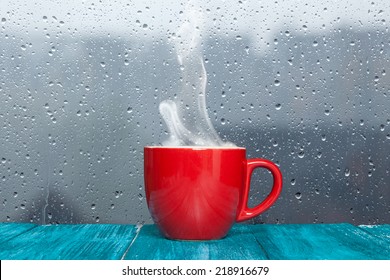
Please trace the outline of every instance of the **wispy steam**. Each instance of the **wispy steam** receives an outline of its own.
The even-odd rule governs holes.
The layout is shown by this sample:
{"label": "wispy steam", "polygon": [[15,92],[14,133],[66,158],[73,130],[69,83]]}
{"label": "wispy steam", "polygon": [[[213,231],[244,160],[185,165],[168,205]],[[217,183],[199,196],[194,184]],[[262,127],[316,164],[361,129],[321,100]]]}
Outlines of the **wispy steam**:
{"label": "wispy steam", "polygon": [[220,139],[213,126],[207,113],[206,102],[206,93],[207,75],[202,56],[201,40],[203,32],[204,20],[204,16],[200,7],[196,5],[196,1],[189,1],[184,12],[184,22],[181,26],[173,39],[181,72],[181,82],[182,86],[181,90],[174,100],[168,100],[161,102],[159,108],[160,112],[168,127],[170,135],[169,139],[162,143],[166,146],[232,146],[233,144],[224,142]]}

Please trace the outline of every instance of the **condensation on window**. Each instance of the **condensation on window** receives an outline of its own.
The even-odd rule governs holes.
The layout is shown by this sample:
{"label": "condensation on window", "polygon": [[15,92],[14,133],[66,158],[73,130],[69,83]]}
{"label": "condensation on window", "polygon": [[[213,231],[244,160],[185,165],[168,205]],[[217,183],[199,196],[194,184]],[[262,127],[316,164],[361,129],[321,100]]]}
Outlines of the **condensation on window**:
{"label": "condensation on window", "polygon": [[[271,209],[249,222],[254,223],[313,223],[346,222],[357,224],[389,223],[390,211],[390,98],[390,37],[389,32],[390,4],[387,0],[373,1],[188,1],[19,1],[3,0],[0,5],[0,202],[0,221],[46,223],[150,223],[151,219],[146,205],[143,181],[143,146],[160,145],[168,136],[168,130],[159,112],[159,103],[176,97],[180,91],[181,74],[174,43],[180,27],[187,21],[185,10],[190,5],[203,19],[199,27],[201,52],[207,74],[206,96],[207,114],[221,139],[246,148],[248,158],[264,157],[276,162],[283,173],[284,187],[280,198]],[[253,175],[249,205],[255,205],[268,194],[273,179],[265,170],[256,170]]]}

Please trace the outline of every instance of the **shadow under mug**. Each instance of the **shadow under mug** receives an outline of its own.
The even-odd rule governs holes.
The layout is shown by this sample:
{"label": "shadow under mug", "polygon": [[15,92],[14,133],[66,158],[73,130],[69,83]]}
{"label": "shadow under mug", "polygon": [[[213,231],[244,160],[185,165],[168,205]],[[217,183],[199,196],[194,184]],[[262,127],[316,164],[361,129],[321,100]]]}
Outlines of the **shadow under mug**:
{"label": "shadow under mug", "polygon": [[[265,211],[276,201],[282,190],[282,175],[278,167],[269,160],[259,158],[247,160],[245,148],[235,147],[171,147],[149,146],[144,148],[144,173],[145,189],[147,204],[153,220],[164,236],[169,239],[188,240],[207,240],[224,238],[234,223],[244,221],[254,217]],[[264,168],[270,171],[273,177],[273,185],[269,195],[259,204],[251,209],[247,206],[252,172],[256,168]]]}

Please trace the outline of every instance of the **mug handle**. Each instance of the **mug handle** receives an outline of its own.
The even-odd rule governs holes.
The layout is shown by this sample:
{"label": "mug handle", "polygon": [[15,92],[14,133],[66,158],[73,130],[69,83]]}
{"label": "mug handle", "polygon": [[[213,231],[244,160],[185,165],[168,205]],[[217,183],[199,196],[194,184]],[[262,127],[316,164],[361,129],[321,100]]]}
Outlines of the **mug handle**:
{"label": "mug handle", "polygon": [[[250,159],[246,160],[246,173],[245,184],[243,192],[240,198],[240,203],[238,209],[238,214],[236,218],[236,222],[241,222],[252,218],[262,213],[268,209],[277,199],[281,192],[282,188],[282,176],[281,172],[277,166],[272,162],[268,160],[259,158],[257,159]],[[263,168],[268,169],[271,173],[273,177],[273,184],[272,189],[268,196],[258,205],[250,209],[247,205],[249,194],[250,185],[252,173],[257,168]]]}

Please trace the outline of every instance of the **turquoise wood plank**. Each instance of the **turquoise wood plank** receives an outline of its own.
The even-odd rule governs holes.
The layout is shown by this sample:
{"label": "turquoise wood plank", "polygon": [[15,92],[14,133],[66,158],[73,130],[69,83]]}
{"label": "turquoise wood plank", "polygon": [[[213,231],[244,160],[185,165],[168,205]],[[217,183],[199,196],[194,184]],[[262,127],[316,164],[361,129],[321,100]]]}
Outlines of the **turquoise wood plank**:
{"label": "turquoise wood plank", "polygon": [[390,259],[390,225],[368,226],[355,227],[349,224],[281,225],[235,225],[226,238],[219,240],[203,242],[174,241],[163,238],[154,225],[143,226],[136,239],[136,228],[131,225],[74,225],[40,226],[29,224],[0,223],[0,259],[119,259],[123,258],[128,259],[263,259],[267,258],[274,259]]}
{"label": "turquoise wood plank", "polygon": [[103,259],[120,259],[127,249],[135,236],[136,232],[135,226],[131,225],[111,225],[99,224],[97,225],[85,224],[83,225],[65,225],[37,226],[15,238],[9,240],[0,244],[0,259],[38,259],[55,260],[57,259],[68,260],[77,259],[75,260],[86,259],[90,260]]}
{"label": "turquoise wood plank", "polygon": [[189,260],[220,259],[218,260],[229,259],[266,259],[266,256],[257,242],[255,238],[251,233],[250,226],[238,225],[232,228],[227,237],[221,240],[205,241],[185,241],[169,240],[162,237],[155,225],[144,225],[141,229],[137,238],[130,248],[125,257],[126,260],[135,259],[140,259],[145,260],[149,259],[164,260]]}
{"label": "turquoise wood plank", "polygon": [[385,246],[384,242],[357,227],[347,224],[307,224],[305,225],[256,225],[252,227],[252,231],[266,252],[270,259],[331,259],[335,260],[346,259],[390,259],[390,248]]}
{"label": "turquoise wood plank", "polygon": [[0,223],[0,244],[13,238],[15,238],[27,231],[31,230],[33,228],[37,226],[33,224],[23,223]]}
{"label": "turquoise wood plank", "polygon": [[358,227],[369,233],[387,243],[389,243],[388,246],[390,246],[390,224],[387,224],[383,225],[362,225]]}

